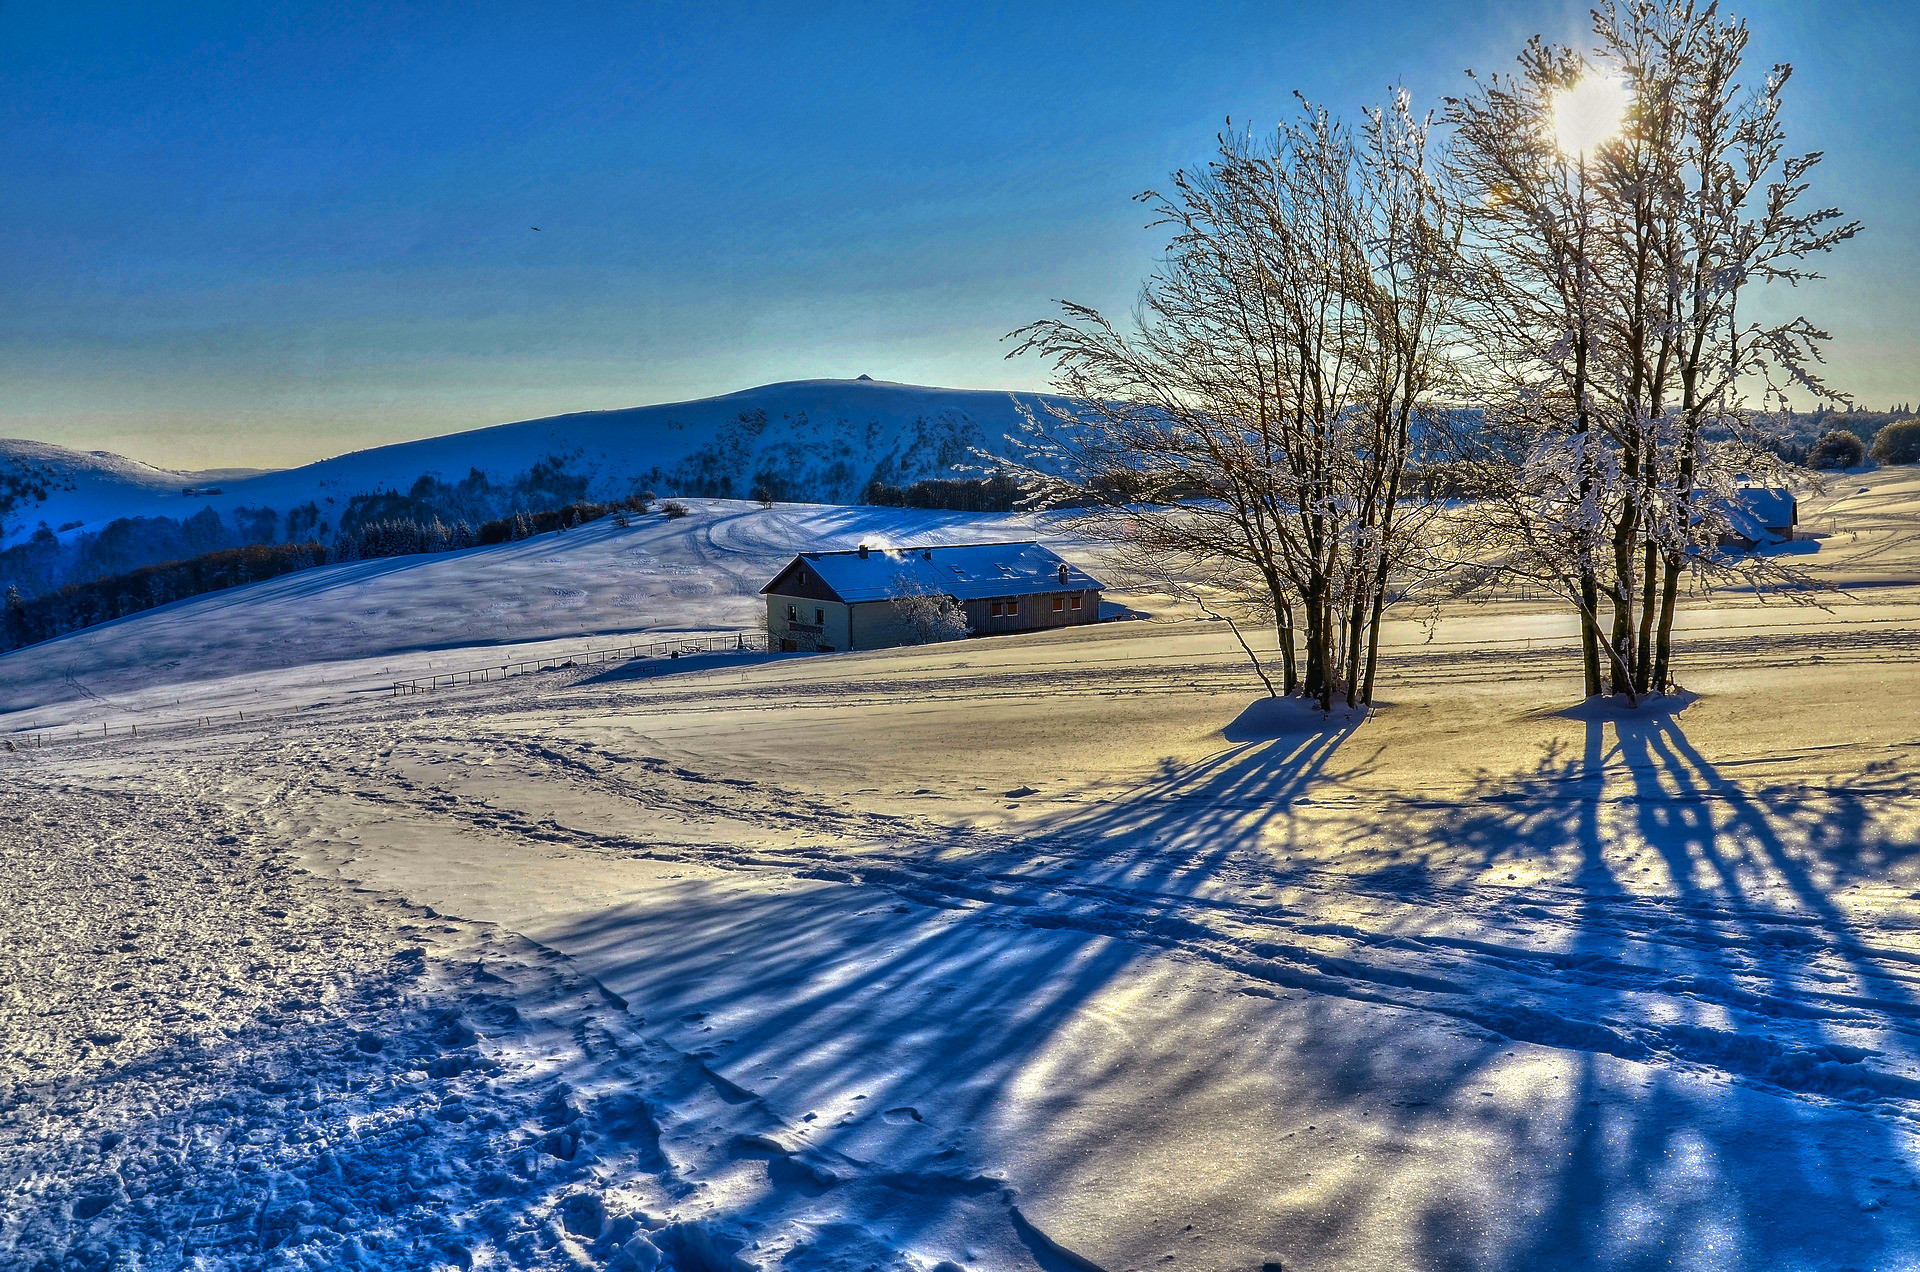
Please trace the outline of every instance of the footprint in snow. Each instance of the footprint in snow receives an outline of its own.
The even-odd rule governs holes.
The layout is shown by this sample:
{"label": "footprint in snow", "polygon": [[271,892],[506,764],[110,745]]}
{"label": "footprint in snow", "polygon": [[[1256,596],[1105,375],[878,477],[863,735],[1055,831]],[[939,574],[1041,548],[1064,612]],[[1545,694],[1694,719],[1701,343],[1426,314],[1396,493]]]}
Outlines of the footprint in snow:
{"label": "footprint in snow", "polygon": [[882,1115],[884,1120],[891,1124],[902,1125],[923,1122],[923,1116],[916,1108],[904,1106],[884,1111]]}

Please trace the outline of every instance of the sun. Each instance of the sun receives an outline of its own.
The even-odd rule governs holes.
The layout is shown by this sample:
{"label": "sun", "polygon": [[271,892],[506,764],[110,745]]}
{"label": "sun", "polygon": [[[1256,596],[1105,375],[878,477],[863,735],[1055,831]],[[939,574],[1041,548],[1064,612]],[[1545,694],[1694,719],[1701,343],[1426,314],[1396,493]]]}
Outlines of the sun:
{"label": "sun", "polygon": [[1590,73],[1572,86],[1557,93],[1553,99],[1552,126],[1556,141],[1562,153],[1579,156],[1595,150],[1618,135],[1632,100],[1625,86],[1613,79]]}

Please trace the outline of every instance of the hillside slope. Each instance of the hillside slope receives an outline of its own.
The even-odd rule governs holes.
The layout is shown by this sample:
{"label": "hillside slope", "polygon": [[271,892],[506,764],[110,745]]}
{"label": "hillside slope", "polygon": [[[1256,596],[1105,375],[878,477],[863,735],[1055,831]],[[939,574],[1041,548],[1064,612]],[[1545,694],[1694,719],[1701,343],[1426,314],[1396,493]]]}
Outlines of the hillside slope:
{"label": "hillside slope", "polygon": [[[168,493],[179,503],[183,484],[194,480],[187,475],[153,467],[107,452],[82,452],[47,443],[18,439],[0,439],[0,547],[44,521],[56,530],[78,528],[78,524],[101,517],[103,510],[144,508],[165,503]],[[168,506],[167,515],[182,515],[181,510]],[[107,517],[129,514],[107,511]]]}
{"label": "hillside slope", "polygon": [[[593,525],[455,554],[342,563],[183,602],[1,658],[0,833],[0,1176],[0,1267],[496,1269],[1015,1270],[1687,1269],[1920,1268],[1920,910],[1920,468],[1852,478],[1802,511],[1821,538],[1792,545],[1835,591],[1817,608],[1732,592],[1688,599],[1677,643],[1686,694],[1631,710],[1579,708],[1576,624],[1561,606],[1453,601],[1388,624],[1380,709],[1363,716],[1268,703],[1226,625],[1176,617],[860,653],[574,661],[574,652],[643,632],[753,624],[757,584],[796,546],[1059,534],[1053,520],[693,499],[691,516]],[[396,695],[393,679],[532,659],[545,668]]]}
{"label": "hillside slope", "polygon": [[384,689],[395,678],[507,660],[499,651],[512,646],[514,658],[543,656],[545,642],[570,650],[582,642],[693,632],[761,631],[766,610],[758,589],[799,551],[854,547],[858,544],[926,544],[1041,538],[1088,564],[1095,559],[1057,529],[1054,518],[1027,514],[970,514],[891,508],[782,505],[770,510],[746,502],[693,499],[688,517],[643,516],[622,528],[609,519],[520,541],[454,552],[339,563],[191,598],[0,655],[0,732],[112,722],[115,727],[178,717],[183,695],[209,711],[266,705],[297,683],[290,700],[307,700],[306,687],[347,682]]}
{"label": "hillside slope", "polygon": [[489,516],[509,508],[586,498],[606,500],[640,492],[743,499],[762,487],[780,501],[855,504],[872,479],[898,484],[953,474],[975,462],[975,450],[1004,455],[1021,422],[1019,400],[1005,392],[929,388],[859,379],[787,382],[697,401],[567,415],[507,424],[356,452],[290,469],[209,484],[194,474],[173,473],[109,455],[90,455],[40,443],[0,440],[0,548],[24,539],[39,526],[91,531],[118,517],[157,516],[183,519],[210,507],[227,519],[259,525],[263,509],[280,538],[291,529],[325,539],[357,496],[422,491],[436,506],[458,515]]}

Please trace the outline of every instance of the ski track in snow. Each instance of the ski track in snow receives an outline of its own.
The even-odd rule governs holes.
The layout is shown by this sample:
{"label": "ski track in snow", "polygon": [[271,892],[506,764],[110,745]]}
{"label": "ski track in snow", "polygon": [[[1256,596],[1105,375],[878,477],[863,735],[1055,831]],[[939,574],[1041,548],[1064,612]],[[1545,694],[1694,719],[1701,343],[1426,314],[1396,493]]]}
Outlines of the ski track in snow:
{"label": "ski track in snow", "polygon": [[[0,824],[0,947],[9,955],[0,992],[0,1181],[0,1266],[36,1269],[329,1267],[475,1267],[729,1270],[745,1247],[790,1269],[925,1268],[840,1213],[883,1214],[904,1202],[949,1212],[936,1227],[969,1253],[1062,1267],[998,1180],[962,1174],[903,1171],[814,1146],[808,1125],[786,1120],[702,1062],[648,1035],[645,1018],[561,956],[518,937],[309,876],[263,833],[258,814],[160,789],[102,794],[41,771],[7,791]],[[728,1223],[736,1194],[750,1198],[754,1229]],[[86,839],[85,858],[48,849]]]}
{"label": "ski track in snow", "polygon": [[[847,1215],[886,1214],[891,1194],[945,1206],[967,1252],[999,1247],[1027,1266],[1073,1267],[1075,1258],[1030,1224],[1001,1179],[865,1161],[814,1143],[810,1130],[648,1029],[646,1020],[552,951],[482,924],[455,922],[295,870],[281,827],[317,802],[340,799],[527,842],[873,890],[986,927],[1085,932],[1212,966],[1249,996],[1294,990],[1445,1016],[1495,1037],[1698,1071],[1908,1124],[1920,1113],[1920,955],[1909,933],[1707,896],[1595,895],[1552,886],[1470,887],[1391,867],[1358,876],[1234,854],[1207,862],[1205,889],[1187,886],[1182,867],[1213,825],[1276,805],[1318,825],[1296,833],[1355,835],[1437,814],[1460,827],[1461,801],[1373,800],[1304,786],[1196,806],[1173,790],[1141,793],[1123,813],[1070,799],[1045,829],[1014,834],[861,810],[750,779],[713,777],[679,761],[516,727],[517,714],[590,705],[593,676],[577,684],[440,706],[405,722],[397,710],[320,740],[295,724],[199,743],[186,789],[150,781],[116,793],[64,781],[44,762],[15,784],[4,838],[6,946],[18,959],[5,1000],[9,1054],[0,1138],[11,1193],[0,1245],[34,1268],[189,1267],[309,1266],[928,1267]],[[476,750],[527,778],[664,817],[775,829],[802,820],[839,846],[752,847],[609,836],[491,803],[435,774],[451,753]],[[1676,808],[1768,801],[1775,812],[1821,819],[1824,803],[1909,797],[1869,780],[1837,795],[1723,788],[1675,796]],[[1465,819],[1591,815],[1607,804],[1596,791],[1506,789],[1466,802]],[[1726,1014],[1728,1029],[1691,1024],[1703,1003]],[[92,838],[84,863],[45,848]],[[1143,852],[1146,825],[1183,828]],[[829,1222],[805,1222],[830,1194]],[[887,688],[924,701],[911,680]]]}

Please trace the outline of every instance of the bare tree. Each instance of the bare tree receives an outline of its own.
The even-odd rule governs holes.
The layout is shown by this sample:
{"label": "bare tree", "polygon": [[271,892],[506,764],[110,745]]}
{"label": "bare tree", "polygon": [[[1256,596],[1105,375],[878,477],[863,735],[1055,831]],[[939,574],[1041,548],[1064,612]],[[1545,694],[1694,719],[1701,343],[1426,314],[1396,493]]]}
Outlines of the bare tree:
{"label": "bare tree", "polygon": [[1438,380],[1455,218],[1427,168],[1428,124],[1397,94],[1387,109],[1370,113],[1358,135],[1308,103],[1266,142],[1229,129],[1210,164],[1173,175],[1171,193],[1140,196],[1173,233],[1164,266],[1146,283],[1129,332],[1084,305],[1063,304],[1064,315],[1016,331],[1014,354],[1036,352],[1054,364],[1056,386],[1072,405],[1031,417],[1034,455],[1022,478],[1044,503],[1078,505],[1082,532],[1126,547],[1139,565],[1165,578],[1190,577],[1232,601],[1265,611],[1278,636],[1283,685],[1329,708],[1337,691],[1351,703],[1371,700],[1382,616],[1428,516],[1402,482],[1417,430]]}
{"label": "bare tree", "polygon": [[[1782,467],[1765,444],[1768,415],[1792,384],[1832,398],[1817,372],[1825,333],[1803,318],[1763,325],[1742,318],[1741,303],[1753,285],[1814,279],[1805,262],[1858,232],[1834,210],[1799,207],[1818,154],[1788,156],[1778,112],[1790,68],[1777,66],[1752,90],[1739,82],[1749,29],[1711,4],[1607,0],[1594,11],[1594,47],[1584,52],[1531,41],[1513,74],[1476,79],[1470,92],[1450,101],[1452,175],[1470,231],[1463,257],[1460,344],[1471,352],[1469,399],[1484,409],[1484,422],[1462,440],[1462,455],[1476,471],[1478,547],[1501,571],[1553,586],[1580,615],[1586,691],[1636,697],[1671,685],[1671,631],[1684,574],[1770,585],[1805,582],[1781,563],[1720,552],[1727,508],[1744,480],[1783,480]],[[1570,100],[1612,92],[1619,96],[1619,127],[1581,139],[1564,125]]]}

